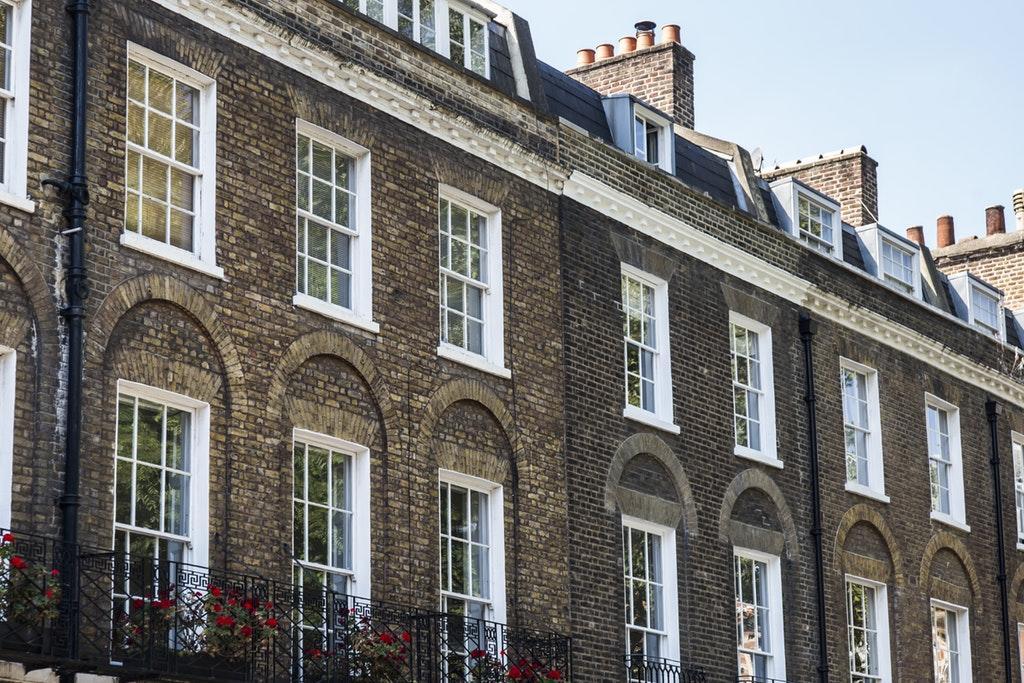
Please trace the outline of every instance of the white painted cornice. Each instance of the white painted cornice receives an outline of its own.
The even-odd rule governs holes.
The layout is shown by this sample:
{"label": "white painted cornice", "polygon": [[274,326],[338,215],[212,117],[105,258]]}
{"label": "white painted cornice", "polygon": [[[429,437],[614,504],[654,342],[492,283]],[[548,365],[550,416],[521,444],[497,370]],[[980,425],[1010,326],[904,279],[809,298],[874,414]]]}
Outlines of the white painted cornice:
{"label": "white painted cornice", "polygon": [[454,114],[441,111],[428,99],[358,66],[340,61],[336,55],[306,43],[277,26],[219,0],[152,0],[157,4],[334,89],[358,100],[549,191],[559,192],[567,174],[565,170],[503,137]]}
{"label": "white painted cornice", "polygon": [[807,309],[817,315],[918,359],[1008,402],[1024,408],[1024,384],[946,347],[941,343],[910,328],[821,289],[809,281],[699,230],[683,221],[649,205],[577,170],[564,185],[564,195],[671,247]]}

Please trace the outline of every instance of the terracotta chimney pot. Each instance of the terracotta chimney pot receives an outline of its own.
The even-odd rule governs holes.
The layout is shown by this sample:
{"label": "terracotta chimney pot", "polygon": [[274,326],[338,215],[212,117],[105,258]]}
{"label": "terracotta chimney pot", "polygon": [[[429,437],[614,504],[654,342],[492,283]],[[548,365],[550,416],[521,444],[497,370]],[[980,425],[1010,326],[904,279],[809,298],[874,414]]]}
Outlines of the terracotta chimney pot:
{"label": "terracotta chimney pot", "polygon": [[650,21],[640,21],[635,24],[637,43],[637,48],[640,49],[651,47],[654,45],[654,31],[656,24]]}
{"label": "terracotta chimney pot", "polygon": [[951,246],[955,244],[955,233],[954,220],[952,216],[946,215],[937,218],[937,244],[938,248],[943,248]]}
{"label": "terracotta chimney pot", "polygon": [[614,46],[609,43],[597,45],[596,52],[596,59],[601,60],[610,58],[614,56]]}
{"label": "terracotta chimney pot", "polygon": [[588,49],[581,49],[577,51],[577,65],[585,65],[592,64],[595,59],[595,50],[587,48]]}
{"label": "terracotta chimney pot", "polygon": [[662,44],[675,43],[681,43],[680,26],[675,24],[670,24],[662,26],[662,37],[661,42]]}
{"label": "terracotta chimney pot", "polygon": [[637,38],[630,36],[625,36],[619,40],[619,50],[620,54],[631,53],[637,49]]}
{"label": "terracotta chimney pot", "polygon": [[989,236],[998,234],[1002,234],[1006,233],[1004,206],[1000,205],[997,205],[986,208],[986,232]]}
{"label": "terracotta chimney pot", "polygon": [[906,235],[908,239],[920,245],[925,245],[925,240],[924,235],[923,226],[914,226],[907,228]]}

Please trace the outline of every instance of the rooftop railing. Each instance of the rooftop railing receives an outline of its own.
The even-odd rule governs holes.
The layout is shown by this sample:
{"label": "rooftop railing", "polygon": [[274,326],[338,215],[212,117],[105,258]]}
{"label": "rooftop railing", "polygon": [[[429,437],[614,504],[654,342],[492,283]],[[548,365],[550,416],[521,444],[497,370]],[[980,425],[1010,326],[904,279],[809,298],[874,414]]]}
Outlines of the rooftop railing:
{"label": "rooftop railing", "polygon": [[358,598],[318,587],[305,587],[173,561],[100,550],[78,549],[74,554],[63,553],[60,541],[6,532],[0,545],[0,659],[24,662],[34,667],[59,666],[66,671],[88,671],[138,679],[166,676],[185,680],[326,683],[485,683],[571,681],[571,642],[568,637],[459,615],[419,610],[396,604]]}

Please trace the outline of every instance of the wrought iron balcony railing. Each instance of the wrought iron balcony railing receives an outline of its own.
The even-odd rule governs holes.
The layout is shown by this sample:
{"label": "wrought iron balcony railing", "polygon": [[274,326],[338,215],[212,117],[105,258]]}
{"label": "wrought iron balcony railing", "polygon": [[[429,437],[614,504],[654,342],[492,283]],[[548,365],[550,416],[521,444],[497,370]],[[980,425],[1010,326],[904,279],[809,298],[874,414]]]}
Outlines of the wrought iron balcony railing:
{"label": "wrought iron balcony railing", "polygon": [[628,683],[709,683],[710,680],[702,668],[663,658],[649,657],[641,655],[625,655],[624,662]]}
{"label": "wrought iron balcony railing", "polygon": [[61,552],[61,542],[20,535],[0,543],[0,658],[39,665],[58,664],[65,670],[86,670],[136,679],[166,676],[187,680],[325,683],[504,683],[511,680],[536,682],[571,679],[571,643],[568,637],[456,615],[429,612],[377,601],[364,600],[317,587],[311,588],[176,562],[103,551]]}
{"label": "wrought iron balcony railing", "polygon": [[797,683],[790,679],[784,679],[753,675],[745,675],[743,676],[738,676],[736,680],[739,683]]}

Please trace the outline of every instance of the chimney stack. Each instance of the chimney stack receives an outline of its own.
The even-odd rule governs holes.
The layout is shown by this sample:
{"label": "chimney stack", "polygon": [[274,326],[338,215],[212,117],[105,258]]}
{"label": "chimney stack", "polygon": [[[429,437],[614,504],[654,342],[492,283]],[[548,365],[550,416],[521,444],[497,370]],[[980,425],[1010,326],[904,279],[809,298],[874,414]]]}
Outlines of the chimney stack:
{"label": "chimney stack", "polygon": [[654,45],[654,31],[656,24],[650,21],[640,21],[635,24],[637,44],[637,48],[640,49],[651,47]]}
{"label": "chimney stack", "polygon": [[596,57],[598,61],[608,59],[614,56],[614,46],[608,42],[597,46],[596,51]]}
{"label": "chimney stack", "polygon": [[818,155],[779,165],[772,169],[762,171],[761,176],[769,182],[790,177],[795,178],[840,204],[842,220],[855,228],[879,222],[877,162],[869,156],[866,148],[861,146]]}
{"label": "chimney stack", "polygon": [[592,64],[595,59],[595,49],[583,49],[577,51],[577,65],[579,66]]}
{"label": "chimney stack", "polygon": [[674,123],[689,129],[694,129],[694,55],[680,44],[680,29],[676,23],[662,26],[660,42],[656,43],[656,24],[651,21],[639,21],[633,27],[635,33],[617,40],[618,54],[613,43],[604,43],[596,47],[593,60],[589,60],[589,54],[582,50],[577,53],[577,65],[565,72],[572,78],[606,96],[629,94],[669,117]]}
{"label": "chimney stack", "polygon": [[986,208],[986,234],[989,236],[1006,233],[1004,206],[997,205]]}
{"label": "chimney stack", "polygon": [[1014,193],[1012,202],[1013,204],[1013,209],[1016,219],[1016,225],[1018,230],[1024,230],[1024,188]]}
{"label": "chimney stack", "polygon": [[937,218],[937,248],[943,248],[955,245],[955,235],[954,220],[952,216],[947,215]]}
{"label": "chimney stack", "polygon": [[925,242],[923,226],[914,226],[907,228],[906,233],[907,238],[919,245],[923,246]]}

